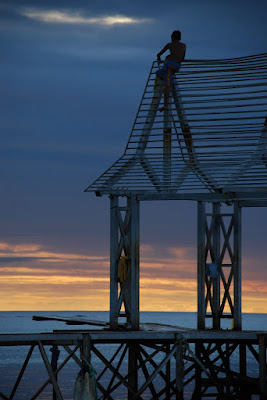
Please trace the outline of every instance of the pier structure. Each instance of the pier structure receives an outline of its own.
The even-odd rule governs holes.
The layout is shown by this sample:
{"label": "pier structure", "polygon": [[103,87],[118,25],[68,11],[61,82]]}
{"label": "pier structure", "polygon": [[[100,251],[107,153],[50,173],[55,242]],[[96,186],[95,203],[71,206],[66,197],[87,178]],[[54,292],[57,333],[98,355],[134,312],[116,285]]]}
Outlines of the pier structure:
{"label": "pier structure", "polygon": [[[82,368],[86,359],[99,371],[96,380],[99,399],[204,399],[267,399],[266,366],[267,332],[243,331],[241,307],[241,216],[243,207],[267,207],[267,54],[232,59],[214,60],[185,60],[171,87],[168,108],[160,112],[163,101],[164,82],[157,78],[156,71],[163,64],[153,63],[124,154],[85,191],[110,196],[110,315],[108,324],[103,323],[102,330],[88,330],[58,331],[50,334],[24,335],[0,335],[0,346],[26,345],[31,346],[10,397],[0,392],[0,398],[12,400],[17,389],[34,347],[38,346],[54,390],[54,397],[60,400],[64,397],[55,378],[62,367],[52,370],[45,352],[45,345],[63,346],[67,353],[66,360],[72,359]],[[196,277],[198,292],[197,330],[154,324],[139,324],[140,202],[158,200],[187,200],[197,202],[198,218],[197,230],[198,246]],[[91,324],[90,321],[68,319],[69,324]]]}

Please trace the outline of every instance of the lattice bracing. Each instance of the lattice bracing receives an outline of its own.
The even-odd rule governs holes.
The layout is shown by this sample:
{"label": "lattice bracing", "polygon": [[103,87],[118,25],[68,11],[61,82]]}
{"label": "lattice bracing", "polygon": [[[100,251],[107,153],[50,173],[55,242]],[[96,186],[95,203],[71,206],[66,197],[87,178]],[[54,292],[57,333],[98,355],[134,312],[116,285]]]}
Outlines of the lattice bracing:
{"label": "lattice bracing", "polygon": [[157,61],[153,63],[130,136],[123,156],[92,184],[85,190],[98,192],[99,194],[160,193],[199,193],[258,192],[267,190],[267,54],[232,59],[210,60],[188,60],[183,62],[180,70],[176,75],[170,94],[168,111],[160,112],[160,108],[163,104],[164,83],[156,77],[156,71],[160,66]]}
{"label": "lattice bracing", "polygon": [[[64,331],[50,333],[1,335],[0,348],[3,354],[7,351],[16,354],[16,365],[11,364],[8,369],[2,366],[0,399],[26,399],[55,398],[59,400],[69,399],[73,392],[78,393],[89,394],[86,390],[89,386],[91,394],[95,393],[98,400],[110,399],[108,400],[126,399],[133,400],[198,399],[266,399],[266,361],[266,333],[245,332],[242,336],[228,332],[221,332],[216,336],[211,332],[184,331],[139,332],[135,335],[128,331],[117,332],[86,330]],[[90,378],[83,392],[75,389],[77,381],[85,375],[89,368]],[[57,353],[57,359],[50,363],[50,349]]]}

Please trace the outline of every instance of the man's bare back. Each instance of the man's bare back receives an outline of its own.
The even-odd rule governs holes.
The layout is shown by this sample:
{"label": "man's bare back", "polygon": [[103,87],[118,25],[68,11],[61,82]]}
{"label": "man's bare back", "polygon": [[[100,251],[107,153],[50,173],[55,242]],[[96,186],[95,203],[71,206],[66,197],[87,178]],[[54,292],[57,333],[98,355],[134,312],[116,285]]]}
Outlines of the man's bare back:
{"label": "man's bare back", "polygon": [[186,49],[186,45],[183,43],[179,41],[176,40],[172,42],[167,44],[157,55],[158,59],[160,59],[160,56],[168,50],[170,51],[170,53],[166,58],[166,60],[173,61],[179,64],[184,60]]}

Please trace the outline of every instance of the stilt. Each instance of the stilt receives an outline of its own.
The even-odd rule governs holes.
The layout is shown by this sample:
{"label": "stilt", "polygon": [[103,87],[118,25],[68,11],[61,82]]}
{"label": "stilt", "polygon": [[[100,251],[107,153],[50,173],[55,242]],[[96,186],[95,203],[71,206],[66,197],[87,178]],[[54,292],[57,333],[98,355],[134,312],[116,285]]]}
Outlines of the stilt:
{"label": "stilt", "polygon": [[[127,204],[123,206],[118,203],[123,200],[117,196],[111,196],[110,242],[110,325],[111,329],[117,329],[119,318],[125,318],[129,328],[135,330],[139,330],[139,241],[139,202],[135,196],[127,196]],[[125,283],[119,282],[118,269],[121,256],[127,257],[127,270]],[[124,313],[122,308],[124,305]]]}
{"label": "stilt", "polygon": [[220,329],[222,319],[230,319],[234,322],[233,326],[235,330],[241,330],[241,209],[236,201],[232,207],[234,211],[225,213],[221,212],[221,207],[220,203],[212,202],[212,213],[206,212],[206,204],[203,202],[199,202],[198,207],[198,329],[206,329],[206,318],[212,318],[212,325],[213,329]]}

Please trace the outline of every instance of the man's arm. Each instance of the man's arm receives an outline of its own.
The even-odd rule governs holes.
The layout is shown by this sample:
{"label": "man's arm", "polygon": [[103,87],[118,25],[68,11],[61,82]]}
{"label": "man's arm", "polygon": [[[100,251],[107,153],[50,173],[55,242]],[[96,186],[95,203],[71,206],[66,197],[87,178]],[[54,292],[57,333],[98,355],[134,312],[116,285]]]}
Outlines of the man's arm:
{"label": "man's arm", "polygon": [[157,55],[157,58],[160,62],[161,60],[161,58],[160,58],[162,54],[164,54],[169,48],[169,44],[168,44],[165,46],[164,47]]}

